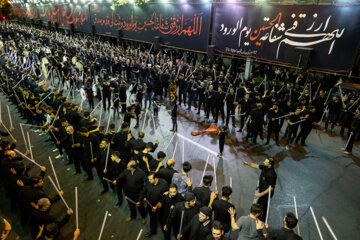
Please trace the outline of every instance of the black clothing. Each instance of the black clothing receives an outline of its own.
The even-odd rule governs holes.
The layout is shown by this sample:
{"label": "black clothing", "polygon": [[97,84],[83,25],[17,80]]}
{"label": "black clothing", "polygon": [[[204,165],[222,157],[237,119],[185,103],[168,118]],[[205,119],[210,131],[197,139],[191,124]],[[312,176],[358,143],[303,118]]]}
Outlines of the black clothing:
{"label": "black clothing", "polygon": [[[259,165],[259,169],[263,170],[262,171],[260,175],[259,182],[259,192],[263,192],[271,186],[274,190],[271,191],[271,193],[270,197],[272,198],[274,194],[275,188],[276,183],[277,175],[274,169],[272,168],[265,167],[264,165]],[[260,220],[265,221],[266,217],[268,200],[268,194],[265,195],[259,198],[257,203],[262,205],[263,207],[263,213],[259,218]]]}
{"label": "black clothing", "polygon": [[208,206],[210,201],[211,190],[207,187],[203,186],[199,187],[194,188],[192,192],[193,192],[196,197],[198,203],[202,206]]}
{"label": "black clothing", "polygon": [[161,168],[158,173],[160,178],[162,178],[166,180],[168,184],[171,184],[172,182],[172,178],[174,173],[177,173],[177,171],[172,168],[167,167],[165,168]]}
{"label": "black clothing", "polygon": [[144,196],[151,205],[148,209],[149,209],[150,223],[150,232],[152,233],[156,233],[156,231],[158,224],[158,211],[153,212],[151,207],[155,207],[161,200],[163,196],[164,192],[168,191],[169,187],[166,181],[162,179],[158,179],[158,183],[155,185],[149,183],[151,182],[146,182],[142,191],[140,194],[140,199],[144,199]]}
{"label": "black clothing", "polygon": [[294,230],[290,230],[285,228],[280,228],[282,229],[278,229],[270,230],[267,238],[264,237],[262,230],[258,230],[258,235],[260,240],[266,239],[273,240],[301,240],[303,239],[292,231]]}
{"label": "black clothing", "polygon": [[[170,217],[169,224],[169,226],[173,227],[173,229],[175,236],[177,236],[179,232],[182,212],[184,211],[183,222],[183,227],[188,223],[190,222],[193,217],[199,213],[200,206],[197,203],[194,207],[186,208],[185,206],[185,202],[178,202],[180,203],[176,203],[172,213]],[[186,234],[182,237],[187,240],[187,238]]]}
{"label": "black clothing", "polygon": [[211,221],[206,224],[206,226],[203,225],[203,223],[199,222],[199,216],[197,215],[193,216],[193,217],[189,223],[188,222],[184,228],[183,227],[182,233],[183,235],[187,235],[189,236],[188,240],[206,240],[207,236],[210,234],[211,234],[212,227],[212,223]]}
{"label": "black clothing", "polygon": [[226,200],[221,199],[219,200],[214,200],[211,206],[214,212],[214,220],[218,220],[219,221],[223,224],[224,230],[225,233],[229,231],[230,231],[231,225],[231,219],[230,215],[228,211],[230,207],[234,208],[235,210],[235,206]]}

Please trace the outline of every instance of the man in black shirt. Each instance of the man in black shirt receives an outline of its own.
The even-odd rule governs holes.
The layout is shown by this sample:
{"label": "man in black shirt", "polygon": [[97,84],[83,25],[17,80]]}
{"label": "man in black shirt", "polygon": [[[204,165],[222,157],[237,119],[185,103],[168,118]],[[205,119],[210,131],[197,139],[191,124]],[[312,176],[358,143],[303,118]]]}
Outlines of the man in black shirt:
{"label": "man in black shirt", "polygon": [[205,112],[205,83],[203,82],[201,82],[199,88],[197,89],[198,105],[198,109],[197,114],[200,114],[201,107],[202,105]]}
{"label": "man in black shirt", "polygon": [[106,111],[106,99],[108,102],[108,110],[110,110],[111,102],[111,96],[110,83],[110,79],[106,79],[108,80],[104,80],[104,81],[101,85],[100,90],[102,90],[102,94],[103,100],[102,98],[103,104],[103,110]]}
{"label": "man in black shirt", "polygon": [[251,107],[253,103],[251,99],[250,100],[250,95],[247,93],[244,98],[239,101],[241,111],[240,112],[241,115],[240,120],[240,130],[239,128],[238,132],[241,132],[244,126],[245,120],[247,120],[250,115]]}
{"label": "man in black shirt", "polygon": [[301,108],[299,107],[297,107],[294,114],[291,115],[288,120],[288,126],[287,143],[286,150],[289,150],[290,148],[290,144],[292,144],[295,139],[296,138],[299,126],[299,122],[301,118],[300,113],[301,115]]}
{"label": "man in black shirt", "polygon": [[172,182],[172,178],[174,173],[177,173],[177,171],[173,169],[173,168],[175,164],[175,160],[173,159],[168,159],[166,163],[167,167],[165,168],[160,168],[159,173],[159,177],[165,179],[170,185]]}
{"label": "man in black shirt", "polygon": [[120,84],[119,92],[119,96],[120,102],[122,108],[121,113],[125,114],[126,110],[126,101],[127,97],[126,92],[127,88],[126,87],[125,82],[123,79]]}
{"label": "man in black shirt", "polygon": [[207,236],[211,234],[212,226],[212,219],[211,221],[212,214],[212,210],[209,208],[204,206],[200,208],[199,214],[194,216],[189,223],[185,225],[185,226],[182,230],[182,235],[189,235],[189,236],[188,240],[206,240]]}
{"label": "man in black shirt", "polygon": [[220,111],[222,119],[223,124],[225,121],[224,106],[225,102],[225,98],[226,94],[223,91],[221,87],[218,87],[218,93],[216,95],[215,106],[214,104],[215,110],[215,117],[214,121],[216,125],[218,122],[218,117]]}
{"label": "man in black shirt", "polygon": [[143,219],[143,223],[147,222],[146,221],[146,213],[142,202],[139,197],[141,192],[143,188],[146,177],[145,173],[139,168],[134,160],[131,160],[127,165],[127,169],[121,173],[119,177],[112,183],[116,185],[119,184],[122,188],[126,199],[127,199],[131,214],[129,218],[126,219],[126,222],[130,222],[136,218],[136,206],[138,209],[140,214]]}
{"label": "man in black shirt", "polygon": [[333,100],[328,102],[327,106],[329,111],[328,113],[328,117],[326,119],[325,123],[325,127],[324,131],[327,131],[328,129],[328,123],[330,120],[332,124],[331,126],[331,130],[333,130],[336,123],[339,120],[340,114],[343,108],[343,105],[341,101],[340,102],[337,96],[333,96]]}
{"label": "man in black shirt", "polygon": [[213,209],[214,213],[214,220],[216,220],[220,221],[223,225],[223,229],[225,232],[225,236],[229,236],[230,235],[231,225],[231,220],[229,212],[228,211],[230,207],[235,208],[235,206],[229,202],[229,201],[231,197],[232,191],[231,187],[225,185],[222,189],[222,195],[221,199],[216,200],[217,196],[214,192],[211,195],[209,206]]}
{"label": "man in black shirt", "polygon": [[193,189],[193,193],[194,193],[198,202],[201,206],[206,206],[206,208],[209,204],[211,195],[210,185],[211,186],[213,180],[213,176],[209,175],[205,175],[203,178],[203,186],[200,186]]}
{"label": "man in black shirt", "polygon": [[119,151],[120,155],[120,158],[126,161],[126,162],[130,161],[131,155],[131,146],[125,147],[125,144],[127,140],[128,135],[130,132],[130,128],[128,123],[127,122],[123,122],[121,126],[121,130],[113,136],[113,138],[111,142],[114,150]]}
{"label": "man in black shirt", "polygon": [[97,172],[97,174],[103,186],[103,191],[100,193],[101,195],[106,193],[107,191],[108,193],[109,186],[108,182],[103,179],[104,176],[105,178],[105,174],[107,171],[106,167],[105,169],[106,163],[107,160],[109,163],[109,159],[112,151],[109,148],[109,143],[108,139],[104,139],[100,142],[100,146],[99,151],[97,155],[98,157],[93,159],[93,165],[94,165]]}
{"label": "man in black shirt", "polygon": [[[200,205],[196,204],[196,199],[194,194],[190,192],[186,192],[184,197],[185,201],[186,202],[180,202],[176,204],[175,205],[170,217],[168,224],[164,226],[164,230],[166,231],[172,227],[176,238],[179,233],[182,213],[183,212],[184,212],[183,217],[183,226],[187,223],[189,223],[193,217],[194,216],[199,213],[199,206]],[[182,239],[187,239],[188,236],[184,235]]]}
{"label": "man in black shirt", "polygon": [[[211,85],[209,85],[208,90],[206,90],[206,95],[205,93],[206,99],[206,112],[205,110],[206,119],[209,119],[210,111],[211,111],[213,117],[215,120],[215,113],[214,108],[216,97],[216,93],[213,89],[213,86]],[[209,84],[211,83],[207,83]]]}
{"label": "man in black shirt", "polygon": [[94,159],[98,159],[99,147],[99,140],[96,134],[91,133],[85,128],[80,128],[80,133],[82,137],[80,140],[80,143],[73,144],[76,146],[74,147],[79,147],[83,146],[84,150],[84,170],[87,172],[88,178],[87,180],[93,180],[93,175],[92,171],[93,163]]}
{"label": "man in black shirt", "polygon": [[298,221],[296,217],[293,213],[290,212],[285,215],[283,222],[284,222],[284,227],[280,229],[270,229],[270,230],[267,237],[266,238],[263,234],[262,228],[258,228],[259,238],[261,240],[267,239],[274,240],[302,240],[302,238],[296,234],[294,233],[292,229],[296,227],[298,223]]}
{"label": "man in black shirt", "polygon": [[252,133],[253,139],[253,144],[256,144],[257,136],[259,135],[261,140],[263,140],[263,133],[264,117],[264,113],[263,106],[261,102],[257,102],[259,103],[256,103],[256,108],[252,109],[250,113],[251,121],[251,131],[248,131],[246,138],[246,142]]}
{"label": "man in black shirt", "polygon": [[317,125],[316,118],[316,109],[314,106],[310,106],[309,110],[306,110],[304,113],[304,119],[306,119],[301,125],[301,129],[295,141],[296,141],[296,143],[300,140],[301,145],[305,146],[305,141],[308,136],[310,133],[314,125]]}
{"label": "man in black shirt", "polygon": [[267,141],[266,144],[269,144],[271,135],[273,132],[275,135],[275,139],[276,145],[280,146],[279,145],[279,140],[280,123],[280,119],[277,118],[279,118],[281,114],[277,103],[274,103],[272,109],[269,110],[268,117],[269,120],[268,125]]}
{"label": "man in black shirt", "polygon": [[39,231],[39,227],[44,224],[45,225],[52,223],[57,223],[59,227],[61,227],[67,223],[69,219],[73,212],[71,209],[67,209],[67,214],[61,219],[63,220],[58,221],[56,216],[50,211],[51,203],[49,199],[45,198],[42,198],[38,200],[37,205],[38,209],[34,209],[31,216],[32,236],[34,240],[36,237]]}
{"label": "man in black shirt", "polygon": [[274,160],[271,158],[266,158],[263,165],[253,164],[255,163],[244,162],[244,165],[247,165],[253,168],[261,169],[262,170],[260,176],[258,189],[259,187],[259,192],[255,194],[255,198],[259,199],[258,200],[257,203],[263,206],[263,213],[259,218],[260,220],[264,222],[266,218],[268,200],[269,188],[271,185],[271,193],[270,197],[272,198],[274,194],[274,191],[276,183],[277,175],[274,169]]}
{"label": "man in black shirt", "polygon": [[148,175],[148,182],[145,183],[144,186],[143,190],[141,191],[138,204],[140,204],[140,201],[144,199],[147,204],[147,208],[149,212],[150,220],[150,231],[145,234],[145,237],[149,237],[156,234],[156,232],[158,224],[158,211],[160,207],[161,209],[161,204],[160,202],[164,193],[165,192],[169,189],[168,186],[167,182],[163,179],[159,178],[157,173],[153,172],[149,172]]}
{"label": "man in black shirt", "polygon": [[236,102],[235,96],[234,89],[235,88],[231,87],[228,94],[226,98],[226,105],[227,109],[226,114],[226,125],[228,128],[229,121],[231,116],[233,127],[235,127],[235,100]]}
{"label": "man in black shirt", "polygon": [[169,191],[164,193],[160,202],[159,208],[159,217],[161,228],[163,231],[165,240],[170,240],[171,238],[171,229],[164,230],[165,225],[169,226],[170,217],[174,209],[175,204],[184,201],[184,199],[181,194],[178,193],[176,184],[170,184],[169,189]]}

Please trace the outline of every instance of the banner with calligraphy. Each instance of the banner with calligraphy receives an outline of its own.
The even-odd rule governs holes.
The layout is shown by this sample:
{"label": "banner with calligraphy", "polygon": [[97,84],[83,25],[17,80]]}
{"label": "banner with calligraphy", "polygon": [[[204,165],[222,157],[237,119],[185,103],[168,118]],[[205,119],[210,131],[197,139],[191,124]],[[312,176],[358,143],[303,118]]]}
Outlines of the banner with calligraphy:
{"label": "banner with calligraphy", "polygon": [[214,45],[217,52],[246,57],[251,57],[285,63],[294,63],[300,58],[296,48],[303,48],[312,49],[310,67],[315,68],[346,72],[350,72],[359,46],[360,38],[360,6],[289,5],[247,5],[225,4],[216,4],[215,9],[212,44]]}
{"label": "banner with calligraphy", "polygon": [[70,24],[74,24],[75,30],[86,32],[90,32],[91,28],[89,14],[89,10],[88,5],[68,4],[61,4],[57,5],[53,4],[49,4],[47,5],[43,5],[38,7],[39,18],[46,24],[47,24],[49,20],[53,24],[57,22],[60,27],[70,28]]}
{"label": "banner with calligraphy", "polygon": [[44,25],[47,25],[49,21],[53,24],[58,23],[60,28],[70,28],[70,24],[74,24],[75,30],[86,32],[91,32],[91,27],[89,15],[89,9],[88,5],[68,4],[58,4],[36,5],[38,6],[33,5],[25,7],[24,5],[19,5],[13,4],[13,10],[14,16],[18,18],[35,19],[40,19]]}
{"label": "banner with calligraphy", "polygon": [[12,7],[13,15],[17,18],[25,18],[26,20],[37,19],[38,19],[37,7],[34,5],[30,6],[26,6],[17,4],[13,4]]}
{"label": "banner with calligraphy", "polygon": [[209,32],[211,17],[211,4],[178,4],[150,3],[139,6],[129,5],[124,5],[113,10],[110,4],[103,3],[99,4],[92,4],[90,7],[90,12],[92,23],[95,26],[96,32],[110,35],[117,36],[120,29],[124,38],[153,42],[154,36],[161,36],[161,44],[177,47],[207,52]]}

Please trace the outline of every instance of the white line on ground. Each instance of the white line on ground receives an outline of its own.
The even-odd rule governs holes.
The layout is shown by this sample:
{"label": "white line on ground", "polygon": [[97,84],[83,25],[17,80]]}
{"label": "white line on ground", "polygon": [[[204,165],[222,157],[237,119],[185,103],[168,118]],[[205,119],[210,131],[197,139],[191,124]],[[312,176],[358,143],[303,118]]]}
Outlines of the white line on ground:
{"label": "white line on ground", "polygon": [[199,147],[212,154],[216,156],[218,155],[218,153],[209,149],[210,148],[205,147],[198,143],[178,133],[176,133],[177,135],[178,136]]}

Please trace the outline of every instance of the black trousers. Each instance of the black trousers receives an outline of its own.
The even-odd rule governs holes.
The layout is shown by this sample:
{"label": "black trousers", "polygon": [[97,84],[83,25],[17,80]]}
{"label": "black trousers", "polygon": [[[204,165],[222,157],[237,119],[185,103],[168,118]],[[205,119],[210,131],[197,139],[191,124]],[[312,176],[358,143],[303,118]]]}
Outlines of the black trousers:
{"label": "black trousers", "polygon": [[221,155],[223,152],[225,142],[221,141],[219,141],[219,148]]}
{"label": "black trousers", "polygon": [[103,104],[103,109],[106,110],[106,99],[108,103],[108,110],[110,110],[111,102],[111,95],[103,95],[103,100],[102,98]]}
{"label": "black trousers", "polygon": [[[226,117],[226,126],[228,126],[230,118],[230,115],[232,120],[232,125],[235,126],[235,106],[227,106]],[[231,116],[232,115],[234,116]]]}
{"label": "black trousers", "polygon": [[158,224],[159,222],[158,211],[153,212],[151,206],[147,206],[147,210],[149,214],[150,220],[150,232],[155,234],[157,231]]}
{"label": "black trousers", "polygon": [[92,110],[94,107],[94,101],[93,96],[92,98],[88,98],[89,104],[89,106]]}
{"label": "black trousers", "polygon": [[177,131],[177,117],[172,117],[172,120],[173,126],[172,130]]}
{"label": "black trousers", "polygon": [[296,140],[297,143],[300,139],[300,142],[301,144],[305,144],[306,139],[310,133],[312,129],[312,125],[304,125],[300,127],[302,128],[301,129],[300,132],[297,137]]}
{"label": "black trousers", "polygon": [[215,110],[213,104],[214,103],[211,103],[207,102],[206,107],[206,112],[205,110],[206,118],[209,118],[210,112],[210,110],[214,119],[215,117]]}
{"label": "black trousers", "polygon": [[202,105],[205,112],[206,107],[205,103],[205,99],[204,98],[200,98],[199,96],[198,103],[198,112],[196,113],[200,114],[201,107]]}
{"label": "black trousers", "polygon": [[298,127],[299,126],[293,126],[295,127],[289,126],[288,130],[287,141],[287,145],[292,144],[297,135]]}
{"label": "black trousers", "polygon": [[253,139],[253,143],[256,143],[258,134],[260,137],[260,139],[263,139],[263,128],[262,124],[257,123],[253,121],[251,124],[250,132],[249,130],[246,137],[247,141],[250,136],[250,134],[252,135]]}
{"label": "black trousers", "polygon": [[[240,129],[242,132],[245,122],[248,118],[249,117],[248,114],[244,114],[246,115],[241,115],[240,118]],[[242,112],[241,114],[243,114]]]}
{"label": "black trousers", "polygon": [[262,205],[263,209],[262,210],[262,215],[258,218],[262,221],[265,222],[266,218],[267,211],[268,205],[268,194],[266,194],[266,195],[258,199],[257,203],[261,205]]}
{"label": "black trousers", "polygon": [[280,129],[278,125],[269,124],[268,126],[267,139],[267,143],[269,143],[271,136],[272,133],[274,133],[275,137],[276,144],[279,144],[279,133]]}
{"label": "black trousers", "polygon": [[218,121],[218,117],[220,111],[221,114],[222,120],[223,123],[225,119],[224,106],[223,104],[220,105],[216,105],[215,108],[215,123],[219,122]]}
{"label": "black trousers", "polygon": [[109,189],[108,182],[104,180],[103,181],[103,177],[105,177],[105,174],[103,173],[103,169],[102,169],[99,167],[95,167],[96,169],[97,174],[102,184],[105,191],[108,191]]}
{"label": "black trousers", "polygon": [[[138,207],[134,204],[128,200],[128,204],[130,211],[130,217],[133,219],[135,219],[137,215],[137,213],[136,208],[137,208],[142,218],[145,218],[146,216],[146,211],[142,202],[140,202],[140,206]],[[132,201],[137,202],[139,201],[139,193],[133,193],[125,192],[125,196],[132,200]]]}
{"label": "black trousers", "polygon": [[83,163],[83,167],[88,176],[88,178],[91,178],[92,180],[93,176],[92,169],[93,165],[90,159],[85,159],[85,157]]}

